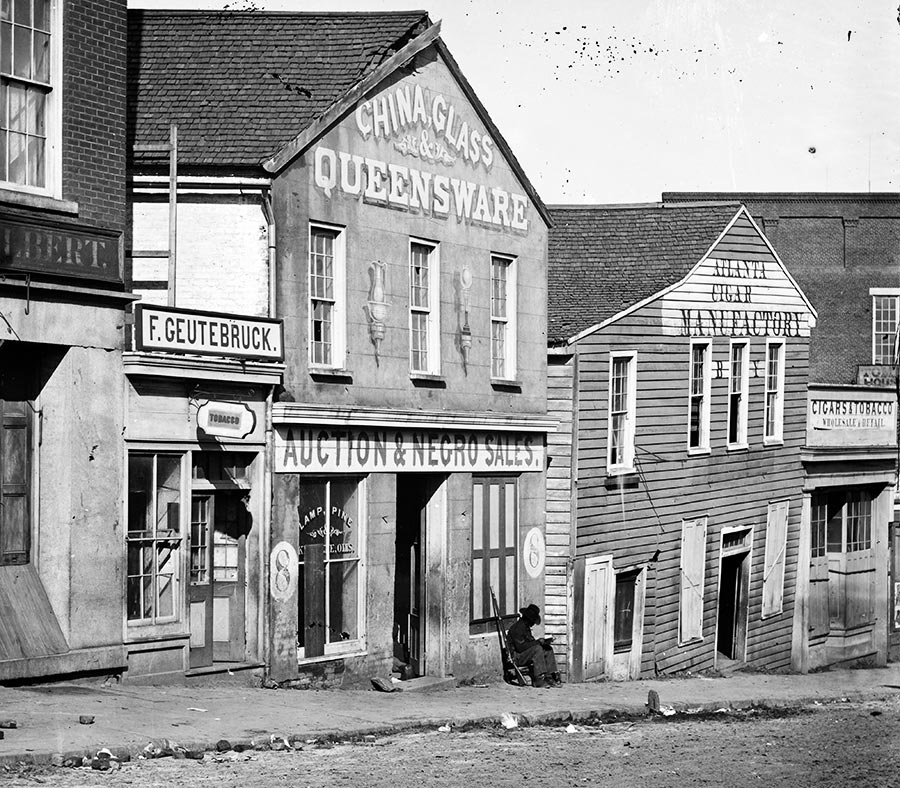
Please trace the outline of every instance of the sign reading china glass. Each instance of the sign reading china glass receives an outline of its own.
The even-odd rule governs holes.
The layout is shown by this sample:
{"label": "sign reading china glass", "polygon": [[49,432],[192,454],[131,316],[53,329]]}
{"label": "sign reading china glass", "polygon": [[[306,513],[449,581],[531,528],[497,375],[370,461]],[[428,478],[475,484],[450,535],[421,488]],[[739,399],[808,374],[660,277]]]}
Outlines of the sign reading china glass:
{"label": "sign reading china glass", "polygon": [[[523,233],[528,230],[528,200],[525,196],[499,187],[445,174],[436,168],[455,167],[457,176],[464,165],[481,174],[490,173],[495,159],[495,144],[489,135],[467,117],[464,112],[442,95],[418,84],[406,83],[358,105],[355,112],[355,124],[361,138],[369,143],[370,156],[320,145],[313,151],[314,183],[329,199],[336,192],[371,204],[439,217],[455,216],[458,221]],[[410,161],[388,161],[396,156]]]}
{"label": "sign reading china glass", "polygon": [[135,308],[135,345],[137,350],[173,352],[278,361],[283,360],[282,321],[263,318],[184,310],[174,308],[138,304]]}
{"label": "sign reading china glass", "polygon": [[313,427],[291,427],[279,426],[275,434],[275,471],[284,473],[305,472],[444,472],[467,471],[471,472],[506,471],[516,472],[539,471],[545,466],[545,452],[542,435],[528,433],[418,431],[414,430]]}

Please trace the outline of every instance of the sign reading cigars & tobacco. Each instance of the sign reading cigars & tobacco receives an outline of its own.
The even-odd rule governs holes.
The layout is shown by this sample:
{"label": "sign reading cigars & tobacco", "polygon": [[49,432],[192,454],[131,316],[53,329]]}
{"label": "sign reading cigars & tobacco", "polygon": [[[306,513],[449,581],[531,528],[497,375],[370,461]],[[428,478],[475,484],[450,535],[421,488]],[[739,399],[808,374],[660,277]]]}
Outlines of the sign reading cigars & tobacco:
{"label": "sign reading cigars & tobacco", "polygon": [[545,450],[542,436],[534,433],[419,430],[388,428],[331,428],[324,426],[277,426],[275,434],[275,471],[281,473],[314,472],[505,472],[541,471],[545,465]]}
{"label": "sign reading cigars & tobacco", "polygon": [[139,304],[135,306],[135,345],[137,350],[172,352],[274,361],[283,361],[283,325],[281,320],[179,309],[170,307]]}

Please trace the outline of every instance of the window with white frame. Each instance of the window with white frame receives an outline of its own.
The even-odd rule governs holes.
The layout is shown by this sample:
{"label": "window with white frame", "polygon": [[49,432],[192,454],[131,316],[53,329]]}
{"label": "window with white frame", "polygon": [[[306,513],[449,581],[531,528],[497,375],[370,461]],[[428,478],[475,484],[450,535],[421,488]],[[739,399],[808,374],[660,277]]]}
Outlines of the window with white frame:
{"label": "window with white frame", "polygon": [[182,527],[181,523],[183,454],[144,453],[134,452],[128,456],[128,516],[126,536],[127,568],[126,604],[128,621],[135,623],[154,623],[178,618],[181,608],[181,593]]}
{"label": "window with white frame", "polygon": [[898,320],[900,313],[900,292],[892,289],[874,289],[869,291],[873,298],[873,322],[872,365],[892,365],[896,363]]}
{"label": "window with white frame", "polygon": [[734,342],[731,346],[729,373],[728,428],[728,445],[734,447],[745,446],[747,442],[747,392],[749,381],[749,368],[748,359],[749,345],[745,342]]}
{"label": "window with white frame", "polygon": [[516,305],[517,295],[515,261],[511,258],[493,255],[491,259],[492,265],[491,312],[491,341],[492,377],[510,380],[515,378],[516,370]]}
{"label": "window with white frame", "polygon": [[438,297],[439,271],[438,245],[424,241],[414,239],[410,244],[410,371],[414,373],[439,375],[440,371]]}
{"label": "window with white frame", "polygon": [[633,470],[635,453],[636,389],[636,354],[627,354],[611,353],[610,359],[608,438],[607,466],[609,474]]}
{"label": "window with white frame", "polygon": [[345,348],[345,257],[344,234],[341,228],[313,223],[310,227],[309,250],[309,363],[318,367],[343,368],[344,364]]}
{"label": "window with white frame", "polygon": [[56,153],[59,132],[54,103],[59,91],[61,77],[55,50],[58,45],[59,0],[0,0],[0,184],[33,192],[50,192],[56,186]]}
{"label": "window with white frame", "polygon": [[769,341],[766,347],[765,401],[764,406],[764,440],[769,441],[781,441],[783,434],[784,365],[784,342]]}
{"label": "window with white frame", "polygon": [[329,479],[301,478],[299,496],[298,656],[309,659],[326,654],[347,652],[359,648],[362,632],[364,581],[362,577],[362,549],[364,536],[360,514],[364,510],[362,481],[352,477],[336,477]]}
{"label": "window with white frame", "polygon": [[709,342],[692,342],[690,348],[688,436],[688,450],[709,450],[711,355],[711,347]]}

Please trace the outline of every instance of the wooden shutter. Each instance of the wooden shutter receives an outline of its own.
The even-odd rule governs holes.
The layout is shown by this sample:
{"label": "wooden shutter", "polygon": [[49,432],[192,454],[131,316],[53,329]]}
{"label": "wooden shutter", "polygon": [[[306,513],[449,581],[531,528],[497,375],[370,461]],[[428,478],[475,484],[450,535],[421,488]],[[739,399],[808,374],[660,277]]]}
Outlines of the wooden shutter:
{"label": "wooden shutter", "polygon": [[29,563],[30,537],[29,487],[30,473],[30,404],[26,401],[0,400],[0,565]]}
{"label": "wooden shutter", "polygon": [[682,520],[681,553],[679,643],[703,638],[703,606],[707,517],[694,520]]}
{"label": "wooden shutter", "polygon": [[768,505],[765,557],[763,583],[762,618],[780,614],[783,608],[783,594],[789,501],[779,501]]}

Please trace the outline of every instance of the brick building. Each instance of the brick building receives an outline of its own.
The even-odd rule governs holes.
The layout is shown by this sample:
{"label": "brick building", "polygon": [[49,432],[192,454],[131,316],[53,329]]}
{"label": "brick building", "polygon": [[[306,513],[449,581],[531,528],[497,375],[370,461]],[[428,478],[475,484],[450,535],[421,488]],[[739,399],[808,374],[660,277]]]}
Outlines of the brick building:
{"label": "brick building", "polygon": [[850,662],[880,663],[900,655],[900,506],[891,503],[897,481],[897,335],[900,306],[900,197],[890,193],[669,193],[662,194],[666,205],[740,199],[759,220],[790,271],[818,311],[819,322],[810,339],[810,382],[804,462],[804,515],[801,534],[794,666],[799,670]]}
{"label": "brick building", "polygon": [[0,327],[0,681],[77,673],[121,671],[125,664],[120,610],[124,579],[121,499],[123,407],[121,394],[124,309],[131,298],[124,288],[122,246],[125,223],[125,55],[126,13],[124,0],[15,0],[3,3],[0,25]]}
{"label": "brick building", "polygon": [[[223,351],[200,362],[175,345],[126,354],[131,411],[143,424],[128,422],[129,457],[177,459],[183,480],[172,561],[178,568],[174,615],[155,620],[152,614],[128,621],[129,669],[142,674],[265,665],[271,679],[318,686],[347,685],[390,673],[396,656],[406,675],[464,678],[498,670],[499,657],[491,628],[491,589],[509,621],[526,602],[543,603],[546,403],[545,353],[547,212],[425,13],[212,13],[134,12],[130,17],[132,281],[147,303],[172,299],[169,306],[143,307],[135,322],[149,329],[144,313],[207,320],[196,310],[230,312],[230,319],[283,320],[283,361],[238,362]],[[233,546],[203,500],[229,492],[237,480],[192,473],[204,455],[245,455],[253,482],[240,543]],[[255,408],[262,433],[211,442],[196,435],[195,400]],[[171,148],[152,149],[170,138],[177,128],[177,254],[174,269],[164,241],[169,224]],[[198,369],[219,369],[216,382],[198,382]]]}

